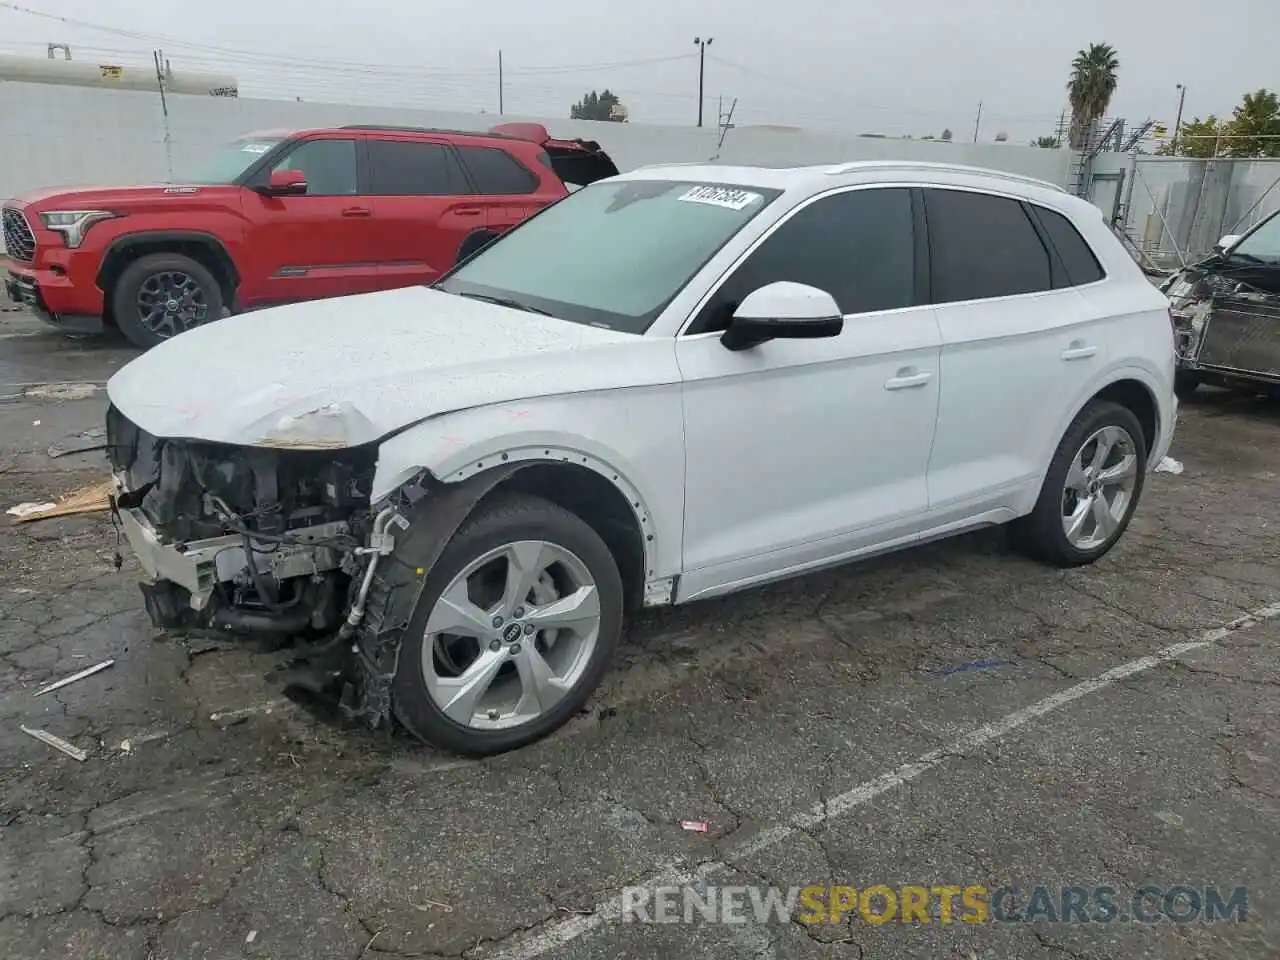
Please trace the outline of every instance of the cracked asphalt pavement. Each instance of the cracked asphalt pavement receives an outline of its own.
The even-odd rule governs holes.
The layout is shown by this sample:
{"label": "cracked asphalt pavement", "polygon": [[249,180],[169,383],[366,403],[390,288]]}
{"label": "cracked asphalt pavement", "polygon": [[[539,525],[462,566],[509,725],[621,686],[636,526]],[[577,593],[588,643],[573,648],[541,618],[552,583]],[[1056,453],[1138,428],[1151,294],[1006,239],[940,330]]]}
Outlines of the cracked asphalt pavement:
{"label": "cracked asphalt pavement", "polygon": [[[1270,958],[1280,954],[1275,862],[1280,852],[1280,616],[1240,617],[1280,604],[1280,406],[1208,390],[1183,408],[1172,453],[1187,469],[1153,476],[1126,538],[1096,566],[1062,573],[1022,559],[995,530],[715,601],[642,615],[590,708],[552,739],[496,759],[471,762],[436,753],[402,736],[351,728],[282,699],[263,682],[271,653],[155,635],[143,613],[132,559],[114,569],[115,538],[104,515],[0,526],[0,953],[9,960],[157,960],[427,958],[940,958],[944,960],[1035,958]],[[608,910],[621,888],[667,875],[722,885],[972,885],[1250,888],[1244,921],[1139,924],[989,923],[768,923],[620,924]],[[3,505],[44,500],[105,475],[100,451],[50,459],[50,442],[101,424],[104,380],[132,355],[119,341],[74,342],[46,332],[25,313],[0,313],[0,483]],[[81,763],[20,732],[19,724],[46,729],[90,752]],[[114,667],[41,698],[36,687],[110,657]],[[1149,662],[1141,659],[1194,640],[1202,643]],[[686,819],[708,821],[705,834],[682,829]]]}

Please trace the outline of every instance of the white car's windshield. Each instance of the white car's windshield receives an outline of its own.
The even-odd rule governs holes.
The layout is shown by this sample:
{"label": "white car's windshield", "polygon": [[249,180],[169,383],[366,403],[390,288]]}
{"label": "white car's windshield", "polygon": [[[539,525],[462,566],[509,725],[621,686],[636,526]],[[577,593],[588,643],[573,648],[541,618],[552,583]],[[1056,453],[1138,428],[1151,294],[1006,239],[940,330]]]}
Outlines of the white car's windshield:
{"label": "white car's windshield", "polygon": [[1235,246],[1230,252],[1233,257],[1270,264],[1280,264],[1280,213],[1276,213],[1253,232]]}
{"label": "white car's windshield", "polygon": [[259,137],[242,139],[233,142],[209,156],[189,176],[182,179],[184,183],[207,185],[231,184],[265,153],[280,142],[281,138]]}
{"label": "white car's windshield", "polygon": [[571,194],[498,240],[436,285],[449,293],[492,299],[572,321],[642,334],[686,283],[731,237],[778,196],[779,191],[704,183],[657,180],[616,180],[597,183]]}

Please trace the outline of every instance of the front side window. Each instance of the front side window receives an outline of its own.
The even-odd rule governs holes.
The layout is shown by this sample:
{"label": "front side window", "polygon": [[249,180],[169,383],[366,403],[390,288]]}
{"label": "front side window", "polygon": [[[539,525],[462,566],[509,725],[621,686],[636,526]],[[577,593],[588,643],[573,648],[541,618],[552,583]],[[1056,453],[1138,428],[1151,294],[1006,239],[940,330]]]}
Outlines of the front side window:
{"label": "front side window", "polygon": [[1237,244],[1231,251],[1231,256],[1238,259],[1270,264],[1280,263],[1280,213],[1277,213]]}
{"label": "front side window", "polygon": [[930,250],[930,271],[933,303],[941,303],[994,298],[1049,290],[1053,288],[1049,254],[1024,209],[1017,200],[981,193],[933,188],[924,190]]}
{"label": "front side window", "polygon": [[214,153],[197,166],[190,176],[178,182],[202,185],[222,185],[234,183],[252,166],[279,143],[281,138],[245,138],[237,140]]}
{"label": "front side window", "polygon": [[472,193],[462,168],[450,149],[445,144],[405,140],[369,140],[368,145],[372,195],[381,196],[464,196]]}
{"label": "front side window", "polygon": [[773,282],[790,281],[810,285],[832,294],[844,316],[911,306],[914,302],[914,230],[910,191],[904,188],[880,188],[849,191],[816,200],[789,217],[735,270],[707,304],[688,332],[697,333],[727,329],[738,304],[751,292]]}
{"label": "front side window", "polygon": [[662,180],[601,181],[569,195],[496,240],[435,286],[449,293],[500,300],[567,320],[642,334],[705,263],[746,224],[778,196],[778,190]]}
{"label": "front side window", "polygon": [[302,171],[307,183],[307,196],[344,196],[356,194],[358,189],[356,150],[356,141],[348,139],[317,139],[303,142],[274,166],[273,171],[286,170]]}

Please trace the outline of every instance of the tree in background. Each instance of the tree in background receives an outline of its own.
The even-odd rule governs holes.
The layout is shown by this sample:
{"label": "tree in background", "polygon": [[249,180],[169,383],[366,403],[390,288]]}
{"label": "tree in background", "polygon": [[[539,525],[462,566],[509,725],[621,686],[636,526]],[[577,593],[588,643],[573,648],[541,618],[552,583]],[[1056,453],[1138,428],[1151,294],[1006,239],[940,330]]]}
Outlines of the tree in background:
{"label": "tree in background", "polygon": [[1222,153],[1234,157],[1257,158],[1280,158],[1280,99],[1275,92],[1263,89],[1244,95],[1241,104],[1234,109],[1232,120],[1228,122],[1226,132],[1229,139],[1225,139]]}
{"label": "tree in background", "polygon": [[[1213,157],[1220,138],[1226,134],[1228,125],[1212,114],[1204,119],[1196,118],[1190,121],[1184,121],[1177,137],[1177,155],[1195,158],[1204,158]],[[1173,143],[1171,139],[1155,152],[1161,155],[1174,155]]]}
{"label": "tree in background", "polygon": [[1119,62],[1116,52],[1109,44],[1095,43],[1078,52],[1071,66],[1071,76],[1067,86],[1072,113],[1070,128],[1070,144],[1075,149],[1082,149],[1091,126],[1106,113],[1117,86]]}
{"label": "tree in background", "polygon": [[953,138],[953,132],[948,128],[942,131],[940,139],[944,141],[950,142]]}
{"label": "tree in background", "polygon": [[1057,136],[1046,135],[1037,138],[1031,142],[1031,146],[1039,148],[1050,149],[1057,149],[1061,147],[1061,142]]}
{"label": "tree in background", "polygon": [[570,119],[601,121],[615,121],[621,118],[614,116],[614,107],[621,105],[618,96],[607,89],[601,93],[592,91],[571,107]]}

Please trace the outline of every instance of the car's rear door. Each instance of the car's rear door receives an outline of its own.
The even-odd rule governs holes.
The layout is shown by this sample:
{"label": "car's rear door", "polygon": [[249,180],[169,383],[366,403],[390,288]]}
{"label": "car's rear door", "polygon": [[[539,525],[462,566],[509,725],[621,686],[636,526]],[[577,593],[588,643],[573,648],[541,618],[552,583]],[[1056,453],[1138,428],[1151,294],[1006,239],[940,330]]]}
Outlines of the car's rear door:
{"label": "car's rear door", "polygon": [[[241,269],[240,298],[245,306],[328,297],[375,290],[379,287],[375,229],[371,199],[362,195],[358,139],[350,136],[321,136],[299,141],[270,170],[300,170],[308,182],[305,195],[267,197],[250,188],[243,191],[246,254]],[[262,170],[261,179],[264,184],[272,171]]]}
{"label": "car's rear door", "polygon": [[[1048,452],[1058,444],[1061,417],[1107,364],[1109,320],[1104,309],[1080,294],[1087,284],[1102,279],[1102,271],[1085,242],[1062,214],[1006,196],[955,187],[923,189],[929,234],[931,293],[942,333],[941,396],[938,427],[929,474],[931,508],[942,521],[1008,508],[1034,495],[1047,465]],[[1070,247],[1071,276],[1057,247]]]}
{"label": "car's rear door", "polygon": [[498,147],[460,143],[454,146],[466,170],[477,194],[483,197],[487,230],[494,234],[501,234],[549,204],[556,198],[540,190],[541,182],[538,176],[508,152]]}
{"label": "car's rear door", "polygon": [[[928,507],[926,476],[938,405],[939,330],[917,271],[917,210],[908,187],[857,188],[816,198],[786,218],[732,271],[677,342],[677,357],[684,379],[686,502],[682,584],[692,595],[788,569],[801,569],[917,529]],[[736,304],[756,288],[783,280],[809,284],[832,293],[846,318],[842,334],[831,339],[770,341],[748,350],[730,351],[718,339]]]}
{"label": "car's rear door", "polygon": [[451,145],[445,140],[424,139],[420,135],[400,137],[390,134],[367,137],[365,144],[376,233],[375,253],[384,287],[394,287],[433,282],[454,264],[463,241],[473,231],[487,227],[487,198],[476,194]]}

